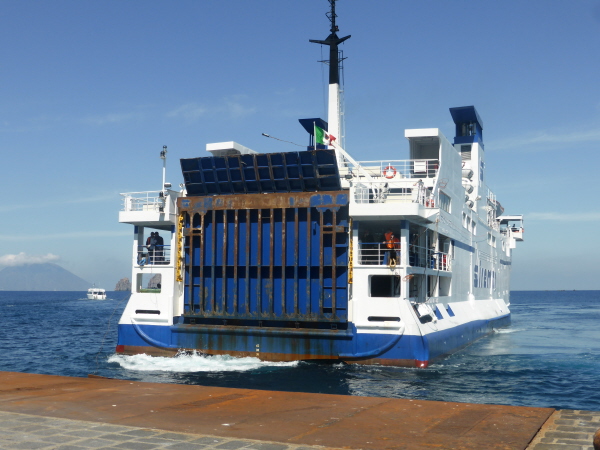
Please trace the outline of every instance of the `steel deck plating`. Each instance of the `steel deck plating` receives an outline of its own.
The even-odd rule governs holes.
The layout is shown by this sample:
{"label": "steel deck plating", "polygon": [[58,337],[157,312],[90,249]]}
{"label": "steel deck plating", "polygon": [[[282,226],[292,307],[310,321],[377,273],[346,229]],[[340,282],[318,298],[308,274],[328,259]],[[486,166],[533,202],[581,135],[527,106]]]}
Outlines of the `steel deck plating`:
{"label": "steel deck plating", "polygon": [[550,408],[539,408],[397,399],[266,391],[213,387],[135,382],[127,380],[84,378],[4,372],[0,372],[0,411],[56,418],[83,420],[106,424],[212,436],[229,439],[276,442],[291,446],[320,446],[334,448],[367,449],[379,450],[395,448],[410,449],[525,449],[554,411]]}

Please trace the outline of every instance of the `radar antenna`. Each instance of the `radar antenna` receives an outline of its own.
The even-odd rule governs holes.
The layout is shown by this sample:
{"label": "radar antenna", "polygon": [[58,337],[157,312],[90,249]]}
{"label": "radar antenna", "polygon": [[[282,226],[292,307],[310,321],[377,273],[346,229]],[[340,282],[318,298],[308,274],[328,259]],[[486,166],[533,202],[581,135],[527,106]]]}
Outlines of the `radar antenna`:
{"label": "radar antenna", "polygon": [[329,69],[329,84],[339,84],[339,62],[338,45],[352,36],[350,35],[340,38],[335,34],[340,30],[336,24],[335,2],[338,0],[328,0],[330,4],[330,11],[325,14],[327,16],[331,23],[330,35],[324,40],[309,40],[310,42],[330,46]]}

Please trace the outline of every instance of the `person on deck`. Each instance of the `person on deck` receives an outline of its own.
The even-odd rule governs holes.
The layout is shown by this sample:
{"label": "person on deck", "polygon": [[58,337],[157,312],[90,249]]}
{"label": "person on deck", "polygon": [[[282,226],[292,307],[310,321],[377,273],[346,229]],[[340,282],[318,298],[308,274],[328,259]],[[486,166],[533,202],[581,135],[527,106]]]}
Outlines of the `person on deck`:
{"label": "person on deck", "polygon": [[399,259],[400,241],[394,234],[391,229],[387,229],[384,235],[384,246],[386,250],[384,258],[384,265],[397,265]]}
{"label": "person on deck", "polygon": [[148,256],[150,265],[151,264],[153,264],[155,260],[155,254],[156,242],[157,242],[156,238],[156,234],[158,234],[159,233],[151,232],[150,236],[147,238],[146,242],[146,246],[148,250]]}
{"label": "person on deck", "polygon": [[155,232],[156,246],[156,261],[161,264],[164,262],[164,240],[161,235],[157,232]]}

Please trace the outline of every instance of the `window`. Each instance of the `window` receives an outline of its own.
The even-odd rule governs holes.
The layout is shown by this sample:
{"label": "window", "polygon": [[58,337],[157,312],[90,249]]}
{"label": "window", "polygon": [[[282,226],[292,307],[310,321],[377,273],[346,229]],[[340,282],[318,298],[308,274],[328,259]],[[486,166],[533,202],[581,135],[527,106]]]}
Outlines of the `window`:
{"label": "window", "polygon": [[460,151],[462,160],[465,161],[471,160],[472,145],[461,145],[461,149]]}
{"label": "window", "polygon": [[444,277],[439,277],[439,296],[450,296],[451,292],[451,282],[452,278],[443,276]]}
{"label": "window", "polygon": [[370,278],[370,297],[400,297],[400,276],[392,275],[371,275]]}
{"label": "window", "polygon": [[138,274],[136,282],[136,292],[143,293],[161,293],[161,274],[144,273],[146,274]]}
{"label": "window", "polygon": [[449,213],[450,213],[451,198],[446,194],[444,192],[440,191],[439,195],[440,207],[443,210]]}

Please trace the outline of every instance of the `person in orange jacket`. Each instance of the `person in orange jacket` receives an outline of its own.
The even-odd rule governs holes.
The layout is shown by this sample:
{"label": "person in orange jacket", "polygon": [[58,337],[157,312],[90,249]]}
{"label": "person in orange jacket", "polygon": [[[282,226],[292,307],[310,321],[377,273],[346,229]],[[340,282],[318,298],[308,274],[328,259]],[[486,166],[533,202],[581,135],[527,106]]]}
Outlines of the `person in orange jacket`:
{"label": "person in orange jacket", "polygon": [[396,265],[398,261],[398,256],[400,248],[400,241],[394,234],[391,229],[387,229],[384,235],[384,243],[386,251],[386,255],[384,258],[384,264]]}

